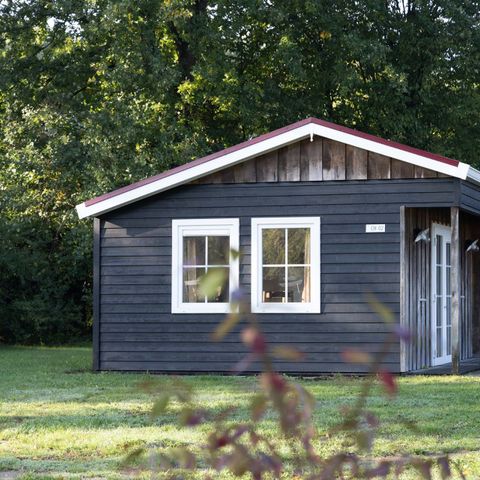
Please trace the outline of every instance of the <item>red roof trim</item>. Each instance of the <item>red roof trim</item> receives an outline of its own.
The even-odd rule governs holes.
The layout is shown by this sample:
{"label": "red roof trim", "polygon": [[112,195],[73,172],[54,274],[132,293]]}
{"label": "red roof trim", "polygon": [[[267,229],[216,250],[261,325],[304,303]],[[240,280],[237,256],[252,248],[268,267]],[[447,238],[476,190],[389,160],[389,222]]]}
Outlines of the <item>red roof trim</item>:
{"label": "red roof trim", "polygon": [[342,126],[329,122],[315,118],[310,118],[311,122],[316,124],[322,126],[339,131],[362,138],[369,140],[373,142],[385,145],[414,154],[450,165],[456,167],[461,163],[457,160],[446,157],[413,147],[366,133],[361,132],[357,130]]}
{"label": "red roof trim", "polygon": [[315,118],[308,118],[289,125],[233,146],[166,171],[112,191],[89,200],[85,201],[85,206],[90,206],[156,181],[176,174],[180,172],[202,164],[217,158],[234,152],[269,139],[311,123],[348,134],[352,135],[414,154],[453,166],[458,166],[459,161],[402,144],[336,124]]}

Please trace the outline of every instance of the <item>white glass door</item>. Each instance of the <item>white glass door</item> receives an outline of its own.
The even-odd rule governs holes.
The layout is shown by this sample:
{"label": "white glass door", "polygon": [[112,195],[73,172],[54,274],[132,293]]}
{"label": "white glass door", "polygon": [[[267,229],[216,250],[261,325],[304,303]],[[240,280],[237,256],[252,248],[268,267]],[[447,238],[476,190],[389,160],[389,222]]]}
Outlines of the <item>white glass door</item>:
{"label": "white glass door", "polygon": [[439,365],[451,362],[451,284],[450,280],[451,260],[451,230],[449,227],[434,224],[432,230],[432,311],[432,361],[433,365]]}

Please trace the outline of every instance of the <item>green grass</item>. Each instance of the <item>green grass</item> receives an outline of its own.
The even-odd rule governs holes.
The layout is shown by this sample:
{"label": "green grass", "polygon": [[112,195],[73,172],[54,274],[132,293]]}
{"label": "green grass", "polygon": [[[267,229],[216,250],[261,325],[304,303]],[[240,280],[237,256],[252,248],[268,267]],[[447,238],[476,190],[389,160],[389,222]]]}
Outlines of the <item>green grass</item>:
{"label": "green grass", "polygon": [[[73,478],[125,478],[118,466],[127,451],[145,445],[164,447],[197,443],[211,425],[206,425],[200,429],[182,428],[176,423],[175,406],[153,424],[148,415],[153,400],[137,386],[149,376],[139,374],[89,373],[91,350],[85,347],[44,348],[2,347],[0,351],[0,473],[0,478],[44,479]],[[370,401],[370,408],[380,417],[382,427],[374,449],[376,457],[408,453],[424,455],[450,453],[469,478],[480,478],[480,377],[452,377],[401,377],[398,398],[390,402],[378,389]],[[246,419],[249,399],[256,386],[256,378],[208,376],[185,377],[194,388],[200,405],[211,411],[220,411],[223,407],[233,404],[239,408],[237,418]],[[339,406],[353,401],[359,389],[360,379],[336,377],[331,379],[303,381],[318,399],[315,421],[321,434],[340,419]],[[326,454],[340,449],[346,440],[335,438],[319,444],[320,452]],[[274,436],[273,419],[268,417],[261,425],[262,431]],[[418,432],[411,431],[401,423],[402,419],[417,422]],[[169,380],[164,377],[156,377],[160,382]]]}

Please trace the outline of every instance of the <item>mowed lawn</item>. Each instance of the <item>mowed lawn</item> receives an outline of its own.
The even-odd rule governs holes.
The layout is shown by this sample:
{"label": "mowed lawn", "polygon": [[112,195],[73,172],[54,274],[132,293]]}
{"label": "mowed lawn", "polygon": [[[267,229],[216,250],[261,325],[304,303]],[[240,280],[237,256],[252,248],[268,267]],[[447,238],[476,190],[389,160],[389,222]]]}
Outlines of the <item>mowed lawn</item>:
{"label": "mowed lawn", "polygon": [[[0,347],[0,473],[0,479],[104,478],[109,479],[130,477],[119,466],[128,451],[144,445],[160,448],[196,444],[203,438],[210,425],[197,429],[179,427],[176,421],[176,404],[154,422],[148,417],[153,399],[137,386],[149,376],[140,374],[90,373],[91,349],[78,347],[52,348]],[[370,400],[370,407],[380,418],[382,425],[373,453],[379,457],[410,453],[430,456],[443,452],[449,453],[468,478],[480,478],[480,377],[401,377],[398,399],[387,400],[378,388]],[[184,379],[195,388],[199,405],[211,411],[218,411],[231,404],[238,406],[237,419],[247,419],[249,399],[256,388],[256,379],[251,377],[191,376]],[[340,419],[339,407],[353,401],[361,383],[358,378],[336,377],[328,379],[303,381],[318,399],[318,405],[315,420],[321,434]],[[351,448],[344,437],[319,443],[319,451],[324,454],[332,453],[341,448]],[[268,416],[261,426],[262,430],[276,438],[273,418]],[[417,422],[417,432],[404,426],[404,420]],[[156,376],[158,382],[168,382],[168,378]],[[404,478],[417,478],[413,472]],[[285,456],[290,455],[285,447]]]}

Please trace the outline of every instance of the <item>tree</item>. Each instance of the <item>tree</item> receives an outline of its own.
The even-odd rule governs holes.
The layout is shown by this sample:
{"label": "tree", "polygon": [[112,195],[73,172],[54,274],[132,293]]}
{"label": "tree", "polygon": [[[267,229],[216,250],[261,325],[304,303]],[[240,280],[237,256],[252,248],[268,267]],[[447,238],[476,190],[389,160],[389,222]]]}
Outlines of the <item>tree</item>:
{"label": "tree", "polygon": [[123,0],[115,3],[107,0],[4,0],[0,5],[0,229],[5,247],[0,263],[0,294],[1,336],[8,341],[61,341],[88,332],[91,249],[89,221],[78,221],[73,209],[75,203],[307,116],[317,116],[475,164],[480,143],[478,69],[480,40],[479,1],[459,2],[451,0],[317,1],[243,0],[239,2],[196,0]]}

